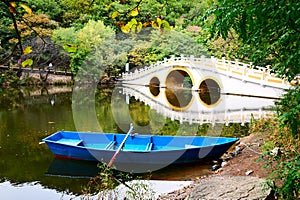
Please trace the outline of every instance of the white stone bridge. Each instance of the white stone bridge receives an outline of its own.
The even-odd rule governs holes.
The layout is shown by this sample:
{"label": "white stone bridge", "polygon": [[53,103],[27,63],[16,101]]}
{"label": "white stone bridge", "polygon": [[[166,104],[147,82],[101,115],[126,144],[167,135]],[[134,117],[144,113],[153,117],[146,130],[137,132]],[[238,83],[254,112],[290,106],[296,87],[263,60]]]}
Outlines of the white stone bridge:
{"label": "white stone bridge", "polygon": [[126,94],[142,101],[165,116],[182,122],[197,123],[234,123],[239,122],[243,124],[253,119],[272,116],[273,114],[270,109],[274,104],[274,100],[279,99],[281,96],[290,85],[286,80],[278,78],[271,71],[269,67],[260,67],[235,61],[220,60],[212,57],[208,58],[203,57],[199,58],[180,56],[182,57],[173,57],[157,63],[153,65],[127,72],[122,74],[122,82],[125,87],[122,92]]}

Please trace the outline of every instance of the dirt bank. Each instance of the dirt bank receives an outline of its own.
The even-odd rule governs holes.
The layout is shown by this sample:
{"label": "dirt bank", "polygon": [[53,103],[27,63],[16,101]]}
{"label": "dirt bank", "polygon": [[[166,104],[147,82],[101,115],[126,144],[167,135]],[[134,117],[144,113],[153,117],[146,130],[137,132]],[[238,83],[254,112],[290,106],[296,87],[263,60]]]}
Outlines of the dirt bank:
{"label": "dirt bank", "polygon": [[[209,179],[216,176],[220,177],[241,176],[254,177],[262,179],[266,178],[268,176],[268,172],[263,167],[263,163],[257,161],[261,155],[260,147],[263,143],[263,139],[259,136],[253,134],[246,137],[240,139],[239,144],[237,145],[240,149],[238,154],[234,157],[228,156],[224,156],[227,162],[223,162],[223,167],[222,167],[215,171],[210,175],[203,177],[194,180],[193,184],[190,185],[181,190],[172,192],[167,195],[159,197],[158,199],[161,200],[173,199],[177,200],[182,199],[187,199],[193,189],[198,185]],[[226,186],[226,179],[223,179]],[[231,182],[227,184],[232,184]]]}

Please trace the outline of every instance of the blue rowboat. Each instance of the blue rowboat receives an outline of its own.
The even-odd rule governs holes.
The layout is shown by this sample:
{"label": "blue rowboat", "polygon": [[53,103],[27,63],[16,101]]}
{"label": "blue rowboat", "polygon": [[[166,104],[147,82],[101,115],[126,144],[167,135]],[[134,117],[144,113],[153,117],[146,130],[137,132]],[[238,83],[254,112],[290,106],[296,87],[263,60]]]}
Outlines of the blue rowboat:
{"label": "blue rowboat", "polygon": [[[43,142],[45,142],[56,157],[70,159],[96,161],[104,162],[108,163],[115,154],[121,144],[123,143],[122,151],[119,152],[119,154],[114,163],[115,167],[123,171],[130,171],[141,172],[144,170],[153,171],[172,164],[192,163],[216,159],[220,158],[238,139],[237,138],[215,137],[189,136],[169,136],[147,135],[133,135],[121,134],[103,133],[81,132],[59,131],[43,139]],[[134,169],[138,166],[142,166],[140,169]],[[154,168],[149,167],[149,166],[157,166]]]}

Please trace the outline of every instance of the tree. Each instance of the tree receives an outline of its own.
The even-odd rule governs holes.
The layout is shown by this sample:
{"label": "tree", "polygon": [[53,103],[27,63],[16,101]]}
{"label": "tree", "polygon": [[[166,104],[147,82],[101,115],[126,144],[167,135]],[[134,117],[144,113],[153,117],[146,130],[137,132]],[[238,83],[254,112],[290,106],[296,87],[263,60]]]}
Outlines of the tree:
{"label": "tree", "polygon": [[[35,64],[39,65],[39,61],[45,62],[45,53],[47,51],[51,53],[50,49],[57,49],[55,48],[48,48],[45,52],[42,48],[50,45],[47,45],[47,38],[52,34],[52,30],[57,27],[57,23],[51,20],[47,15],[43,14],[35,14],[29,6],[22,1],[16,1],[2,0],[0,2],[0,6],[5,8],[5,10],[0,12],[4,14],[0,21],[1,26],[4,25],[9,25],[10,31],[7,28],[2,31],[9,34],[5,37],[1,36],[1,46],[4,42],[3,46],[6,48],[6,52],[3,55],[1,63],[9,63],[15,60],[18,64],[18,70],[17,75],[20,77],[22,73],[22,67],[31,66],[34,64],[33,57],[40,58],[35,60]],[[33,49],[31,45],[33,45],[37,48]],[[43,45],[42,43],[37,41],[42,41]],[[41,58],[44,56],[43,60]]]}
{"label": "tree", "polygon": [[13,46],[13,49],[15,49],[19,48],[18,58],[19,60],[19,68],[18,75],[20,75],[21,71],[21,63],[23,51],[22,40],[20,33],[19,29],[18,31],[17,21],[19,17],[18,13],[17,12],[17,8],[21,6],[30,13],[31,12],[29,8],[24,4],[20,3],[20,1],[1,0],[0,2],[0,6],[3,8],[5,17],[7,17],[6,20],[7,21],[13,24],[14,29],[15,31],[14,35],[17,39],[17,42],[14,48]]}
{"label": "tree", "polygon": [[113,26],[113,25],[117,26],[117,31],[121,30],[126,33],[131,32],[136,32],[140,31],[142,27],[148,27],[169,29],[171,25],[172,26],[176,26],[177,20],[181,17],[186,18],[184,24],[180,24],[184,27],[188,25],[188,18],[184,17],[196,6],[198,6],[199,2],[195,0],[190,1],[190,0],[139,0],[115,1],[107,0],[94,0],[92,5],[89,8],[89,12],[84,15],[84,19],[102,20],[108,25]]}
{"label": "tree", "polygon": [[256,64],[259,65],[271,65],[278,76],[284,77],[285,76],[290,80],[300,73],[300,69],[298,66],[300,62],[300,13],[298,9],[300,6],[300,1],[274,0],[261,1],[257,0],[222,0],[215,4],[213,9],[202,18],[206,22],[210,22],[211,18],[208,17],[213,16],[212,23],[208,23],[211,35],[211,37],[216,37],[221,36],[226,39],[231,29],[234,29],[243,43],[243,45],[240,51]]}
{"label": "tree", "polygon": [[113,29],[109,27],[104,25],[103,21],[95,21],[91,20],[81,29],[77,30],[73,27],[69,28],[61,28],[54,31],[52,38],[57,44],[62,45],[66,51],[70,52],[70,66],[72,71],[76,73],[82,66],[85,60],[88,59],[88,55],[97,48],[103,44],[105,40],[109,40],[115,37],[115,33]]}
{"label": "tree", "polygon": [[148,41],[144,38],[141,43],[137,44],[129,53],[129,61],[132,66],[139,66],[148,65],[164,59],[165,58],[173,56],[171,55],[179,56],[182,54],[186,56],[194,55],[196,57],[200,57],[208,53],[204,50],[204,47],[196,43],[192,38],[185,34],[178,31],[172,30],[167,32],[163,32],[156,30],[151,29],[151,33],[147,34]]}
{"label": "tree", "polygon": [[50,0],[47,1],[43,0],[23,0],[27,2],[27,5],[29,5],[32,11],[38,15],[39,14],[43,14],[47,15],[50,19],[58,23],[60,27],[64,25],[64,13],[68,12],[67,11],[67,5],[69,4],[63,4],[65,3],[61,0],[56,1]]}

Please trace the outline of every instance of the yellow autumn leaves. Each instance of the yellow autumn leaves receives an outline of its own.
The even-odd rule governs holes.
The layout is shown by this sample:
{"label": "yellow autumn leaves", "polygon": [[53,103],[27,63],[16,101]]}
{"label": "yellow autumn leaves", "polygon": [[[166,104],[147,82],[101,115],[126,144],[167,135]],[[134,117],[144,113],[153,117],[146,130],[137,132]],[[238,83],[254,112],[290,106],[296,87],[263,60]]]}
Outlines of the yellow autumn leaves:
{"label": "yellow autumn leaves", "polygon": [[141,31],[142,27],[146,27],[151,24],[152,28],[158,29],[162,28],[169,31],[170,27],[169,23],[165,20],[158,18],[154,19],[156,20],[151,20],[144,23],[140,22],[139,22],[134,18],[133,18],[126,24],[121,26],[121,31],[125,33],[133,32],[133,33],[137,32],[137,33]]}
{"label": "yellow autumn leaves", "polygon": [[[8,7],[10,12],[13,13],[15,13],[17,7],[17,3],[15,2],[10,2],[9,7]],[[26,5],[22,3],[20,5],[30,16],[32,13],[31,7],[30,9],[27,5]]]}
{"label": "yellow autumn leaves", "polygon": [[142,23],[137,21],[137,20],[133,18],[132,20],[131,18],[131,22],[130,20],[126,25],[122,26],[121,27],[121,31],[125,33],[134,32],[140,32],[140,29],[141,31],[143,25]]}
{"label": "yellow autumn leaves", "polygon": [[[131,11],[130,11],[128,15],[129,17],[132,16],[133,17],[138,15],[139,13],[139,9],[141,8],[138,7],[133,8]],[[119,11],[115,11],[111,14],[111,18],[114,19],[120,15],[120,12]]]}
{"label": "yellow autumn leaves", "polygon": [[[143,23],[135,18],[133,18],[127,23],[125,25],[123,21],[117,23],[120,25],[122,33],[128,33],[132,32],[133,33],[137,33],[141,31],[143,27],[146,27],[150,25],[152,26],[152,28],[158,29],[162,28],[168,30],[170,29],[170,27],[169,23],[165,20],[157,17],[153,20],[149,20],[149,21]],[[140,9],[138,6],[134,8],[127,14],[127,17],[135,17],[139,15],[139,11]],[[113,19],[115,19],[121,15],[119,11],[115,11],[111,13],[110,17]]]}
{"label": "yellow autumn leaves", "polygon": [[[9,11],[9,12],[14,13],[16,12],[16,9],[18,5],[16,2],[10,2],[8,7]],[[20,3],[19,6],[23,8],[26,12],[28,15],[32,15],[33,13],[31,9],[32,8],[30,8],[26,5],[22,3]],[[28,58],[21,63],[22,67],[31,66],[33,64],[33,60],[29,58]],[[27,46],[23,51],[23,55],[25,56],[30,54],[32,52],[32,48],[31,46]]]}
{"label": "yellow autumn leaves", "polygon": [[[27,60],[26,58],[26,60],[22,62],[22,67],[31,66],[33,64],[33,60],[28,58]],[[23,55],[25,55],[25,56],[31,53],[32,51],[32,47],[31,46],[27,46],[23,51]]]}

